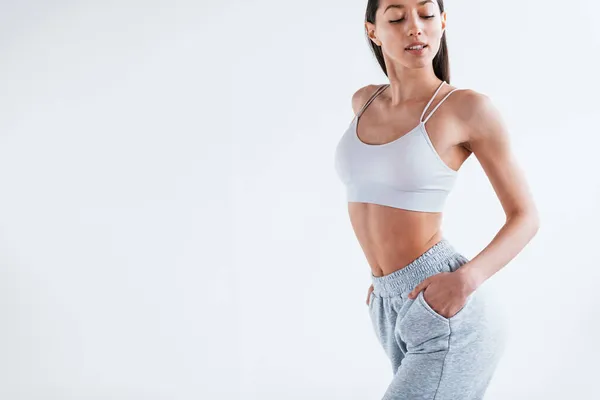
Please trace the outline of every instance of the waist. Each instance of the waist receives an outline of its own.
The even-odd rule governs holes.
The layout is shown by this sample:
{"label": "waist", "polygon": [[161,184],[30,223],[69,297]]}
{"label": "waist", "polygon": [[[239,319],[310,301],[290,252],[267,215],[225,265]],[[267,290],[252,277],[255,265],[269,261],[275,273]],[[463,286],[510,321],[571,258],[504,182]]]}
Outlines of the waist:
{"label": "waist", "polygon": [[442,272],[453,272],[469,261],[469,260],[455,249],[445,237],[430,247],[407,265],[391,273],[381,276],[372,275],[372,279],[375,295],[381,297],[404,296],[407,292],[411,290],[419,283],[430,276]]}
{"label": "waist", "polygon": [[420,242],[413,239],[410,242],[395,246],[384,246],[371,252],[372,256],[368,257],[371,274],[376,277],[386,276],[404,268],[418,258],[429,249],[440,241],[446,240],[439,230],[434,236],[426,240]]}
{"label": "waist", "polygon": [[365,203],[347,203],[352,227],[368,262],[372,270],[373,275],[378,276],[388,274],[406,265],[443,237],[441,230],[442,213],[429,213],[409,211]]}

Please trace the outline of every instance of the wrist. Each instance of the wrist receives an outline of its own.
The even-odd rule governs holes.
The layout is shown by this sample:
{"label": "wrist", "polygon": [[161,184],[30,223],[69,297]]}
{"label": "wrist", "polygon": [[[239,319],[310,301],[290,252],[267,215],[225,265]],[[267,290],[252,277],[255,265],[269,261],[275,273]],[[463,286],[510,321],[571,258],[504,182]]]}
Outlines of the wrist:
{"label": "wrist", "polygon": [[478,270],[464,265],[464,266],[455,271],[460,276],[463,281],[464,286],[467,292],[470,293],[474,292],[481,284],[485,279]]}

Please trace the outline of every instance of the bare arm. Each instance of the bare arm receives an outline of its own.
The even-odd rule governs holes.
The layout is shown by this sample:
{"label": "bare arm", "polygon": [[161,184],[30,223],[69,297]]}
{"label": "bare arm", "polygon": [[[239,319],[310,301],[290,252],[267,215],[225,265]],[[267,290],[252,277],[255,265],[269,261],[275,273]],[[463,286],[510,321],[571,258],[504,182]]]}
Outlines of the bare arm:
{"label": "bare arm", "polygon": [[468,145],[477,158],[493,187],[506,215],[506,222],[487,246],[468,263],[458,271],[465,275],[473,290],[508,263],[521,251],[539,230],[539,216],[523,173],[511,149],[509,134],[500,114],[489,98],[471,90],[466,97],[465,106],[470,111],[464,121],[469,135]]}

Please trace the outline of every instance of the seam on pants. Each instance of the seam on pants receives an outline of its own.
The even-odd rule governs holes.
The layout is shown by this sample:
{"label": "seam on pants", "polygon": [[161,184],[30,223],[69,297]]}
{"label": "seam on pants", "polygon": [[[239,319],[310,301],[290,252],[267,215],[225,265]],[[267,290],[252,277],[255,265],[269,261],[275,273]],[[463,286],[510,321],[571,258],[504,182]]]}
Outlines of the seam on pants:
{"label": "seam on pants", "polygon": [[[449,331],[448,340],[448,348],[446,353],[442,362],[442,366],[440,375],[440,379],[432,400],[435,400],[436,397],[442,382],[444,369],[446,360],[447,357],[450,352],[450,344],[452,333],[451,324],[451,320],[452,319],[448,318],[448,328],[450,332]],[[448,260],[447,264],[451,272],[453,271],[452,266],[452,260]],[[424,301],[424,296],[423,299]]]}
{"label": "seam on pants", "polygon": [[449,320],[448,326],[450,331],[448,337],[448,348],[446,353],[442,362],[442,366],[440,375],[440,379],[432,400],[435,400],[436,397],[442,382],[444,369],[446,360],[447,357],[450,352],[450,341],[452,334],[451,324]]}

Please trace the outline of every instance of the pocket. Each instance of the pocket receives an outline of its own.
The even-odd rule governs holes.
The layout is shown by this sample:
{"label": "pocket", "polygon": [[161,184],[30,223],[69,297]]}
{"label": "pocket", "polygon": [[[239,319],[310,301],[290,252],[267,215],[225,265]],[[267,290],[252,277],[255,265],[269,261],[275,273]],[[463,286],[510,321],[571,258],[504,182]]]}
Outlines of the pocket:
{"label": "pocket", "polygon": [[461,268],[464,265],[470,261],[467,257],[459,253],[456,254],[456,255],[449,260],[448,265],[450,269],[450,272],[454,272]]}
{"label": "pocket", "polygon": [[400,337],[405,344],[408,352],[428,354],[448,350],[448,338],[451,332],[449,319],[447,319],[435,312],[422,298],[422,291],[413,299],[407,299],[405,305],[406,311],[396,326]]}
{"label": "pocket", "polygon": [[375,298],[374,292],[372,291],[369,296],[368,308],[370,311],[373,307],[373,302]]}
{"label": "pocket", "polygon": [[373,330],[379,342],[381,342],[381,333],[382,325],[386,318],[381,304],[374,304],[374,302],[377,303],[378,298],[371,292],[368,307],[368,312],[369,318],[371,322]]}
{"label": "pocket", "polygon": [[430,313],[436,317],[444,321],[448,321],[456,318],[460,316],[470,302],[472,294],[468,296],[464,305],[453,316],[448,318],[440,314],[436,311],[429,305],[424,297],[424,291],[426,290],[421,290],[418,294],[417,298],[422,306]]}

